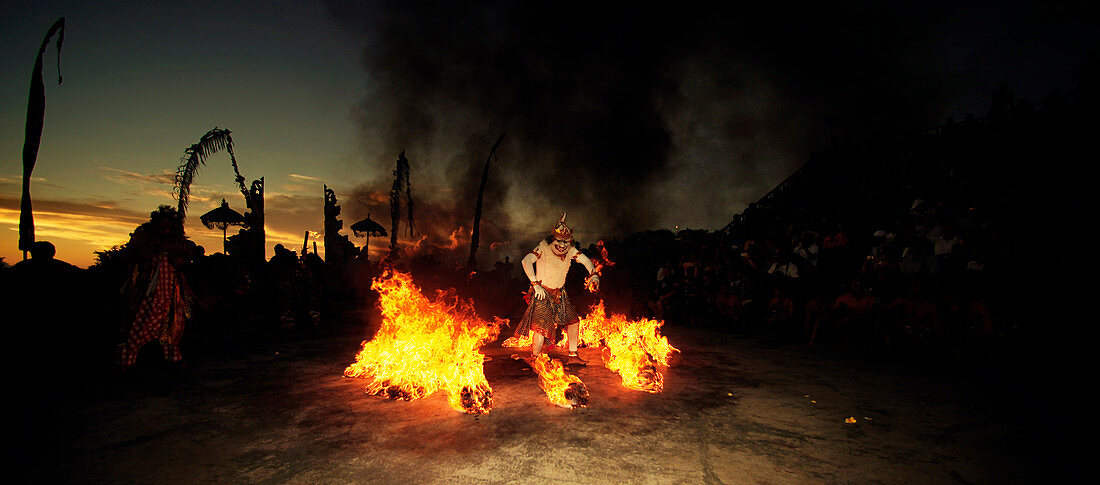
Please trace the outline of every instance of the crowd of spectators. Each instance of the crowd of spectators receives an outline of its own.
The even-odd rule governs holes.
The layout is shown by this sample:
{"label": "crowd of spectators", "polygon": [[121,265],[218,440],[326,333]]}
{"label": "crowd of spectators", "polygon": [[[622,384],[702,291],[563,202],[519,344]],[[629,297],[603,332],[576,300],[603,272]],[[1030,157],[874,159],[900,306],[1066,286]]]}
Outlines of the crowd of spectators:
{"label": "crowd of spectators", "polygon": [[1072,98],[1053,93],[1039,105],[1018,101],[1002,86],[996,96],[998,102],[986,118],[947,123],[932,130],[881,133],[867,143],[840,143],[814,155],[807,164],[761,200],[752,204],[721,231],[651,231],[608,245],[617,251],[639,294],[648,296],[644,313],[676,325],[709,325],[809,347],[832,346],[878,356],[910,356],[918,359],[984,361],[1015,352],[1031,336],[1056,332],[1048,323],[1076,264],[1051,247],[1087,246],[1082,235],[1071,232],[1086,223],[1080,216],[1087,188],[1073,178],[1074,166],[1088,150],[1086,139],[1097,123],[1091,95]]}

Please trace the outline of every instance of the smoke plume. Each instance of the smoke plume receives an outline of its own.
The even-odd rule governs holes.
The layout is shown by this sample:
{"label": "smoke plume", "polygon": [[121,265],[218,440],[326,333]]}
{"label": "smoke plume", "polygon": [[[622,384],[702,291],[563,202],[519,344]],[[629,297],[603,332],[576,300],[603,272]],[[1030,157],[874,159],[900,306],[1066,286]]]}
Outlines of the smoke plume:
{"label": "smoke plume", "polygon": [[1011,5],[994,25],[973,22],[987,17],[983,9],[954,2],[906,6],[880,2],[832,3],[727,3],[719,9],[710,2],[604,5],[599,2],[445,2],[328,0],[326,5],[336,22],[363,42],[362,59],[370,88],[355,109],[372,172],[385,176],[400,150],[408,151],[415,195],[436,204],[448,232],[471,221],[482,164],[499,132],[509,133],[492,168],[483,221],[496,225],[502,238],[534,239],[546,232],[565,209],[581,240],[625,235],[635,231],[665,227],[719,228],[834,138],[866,138],[887,124],[905,128],[933,125],[997,81],[968,67],[981,52],[979,37],[1015,35],[1012,19],[1032,15],[1030,9]]}

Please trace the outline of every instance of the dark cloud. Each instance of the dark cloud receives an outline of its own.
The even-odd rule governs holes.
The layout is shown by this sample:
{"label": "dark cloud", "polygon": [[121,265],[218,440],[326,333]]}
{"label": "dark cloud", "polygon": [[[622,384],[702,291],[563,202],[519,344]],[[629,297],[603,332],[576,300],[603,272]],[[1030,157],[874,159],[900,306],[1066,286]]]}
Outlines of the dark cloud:
{"label": "dark cloud", "polygon": [[142,185],[148,184],[175,185],[175,177],[176,173],[165,170],[159,173],[146,174],[104,166],[97,167],[106,179],[120,183]]}
{"label": "dark cloud", "polygon": [[[123,224],[131,224],[135,227],[149,219],[149,214],[120,208],[120,204],[110,200],[66,200],[38,198],[33,200],[34,210],[40,213],[53,213],[71,216],[88,216],[99,219],[106,219]],[[15,211],[20,210],[20,199],[15,197],[0,196],[0,209]]]}
{"label": "dark cloud", "polygon": [[[694,226],[720,227],[749,202],[755,200],[833,138],[865,138],[885,126],[914,127],[935,125],[948,116],[982,111],[994,84],[1005,82],[1051,89],[1067,78],[1096,40],[1074,11],[1025,2],[1008,2],[992,5],[951,2],[894,3],[772,2],[737,3],[685,2],[615,6],[598,3],[454,2],[372,1],[326,1],[333,18],[363,41],[362,60],[371,88],[357,108],[367,153],[385,155],[371,164],[381,173],[404,148],[413,164],[413,183],[439,184],[454,201],[449,229],[472,218],[473,200],[488,149],[501,130],[509,133],[488,192],[487,217],[514,231],[548,227],[565,208],[591,233],[611,236],[683,221]],[[1058,66],[1044,65],[1047,75],[1035,74],[1020,60],[1059,58]]]}

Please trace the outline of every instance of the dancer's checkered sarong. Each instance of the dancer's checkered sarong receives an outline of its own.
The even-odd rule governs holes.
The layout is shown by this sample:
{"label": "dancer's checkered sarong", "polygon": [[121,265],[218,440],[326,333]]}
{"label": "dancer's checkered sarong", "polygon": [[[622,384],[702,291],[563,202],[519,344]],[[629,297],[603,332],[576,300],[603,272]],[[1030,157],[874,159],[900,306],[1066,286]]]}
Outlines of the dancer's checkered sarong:
{"label": "dancer's checkered sarong", "polygon": [[528,308],[515,331],[516,336],[527,336],[531,330],[544,336],[550,342],[554,342],[555,332],[558,326],[566,326],[579,322],[579,318],[564,289],[553,290],[547,289],[547,297],[543,299],[532,298]]}
{"label": "dancer's checkered sarong", "polygon": [[124,368],[135,364],[140,349],[146,344],[155,339],[159,340],[163,350],[165,360],[171,362],[180,362],[182,358],[179,345],[185,322],[185,307],[176,273],[165,255],[161,254],[154,259],[156,267],[148,293],[138,308],[125,342],[119,347],[118,364]]}

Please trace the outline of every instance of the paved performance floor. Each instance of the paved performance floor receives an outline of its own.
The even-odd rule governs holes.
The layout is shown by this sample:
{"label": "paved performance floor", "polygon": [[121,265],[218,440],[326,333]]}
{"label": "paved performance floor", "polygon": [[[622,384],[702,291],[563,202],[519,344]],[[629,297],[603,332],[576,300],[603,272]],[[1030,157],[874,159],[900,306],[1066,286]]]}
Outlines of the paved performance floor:
{"label": "paved performance floor", "polygon": [[84,483],[897,483],[994,483],[1048,481],[1071,475],[1071,470],[1053,462],[1060,422],[1019,390],[1029,385],[986,370],[956,367],[928,368],[915,363],[884,363],[828,348],[810,351],[796,344],[768,346],[759,339],[730,337],[712,329],[666,328],[664,332],[681,351],[665,374],[665,392],[652,394],[622,388],[616,375],[601,366],[596,350],[581,349],[591,363],[577,371],[592,395],[588,409],[565,409],[553,405],[542,395],[533,372],[497,344],[487,348],[486,374],[494,390],[495,406],[489,415],[469,416],[450,409],[443,393],[408,403],[365,395],[363,380],[341,377],[363,338],[349,331],[249,343],[191,359],[190,367],[173,371],[150,363],[125,375],[49,376],[51,402],[28,412],[32,436],[19,459],[28,479]]}

